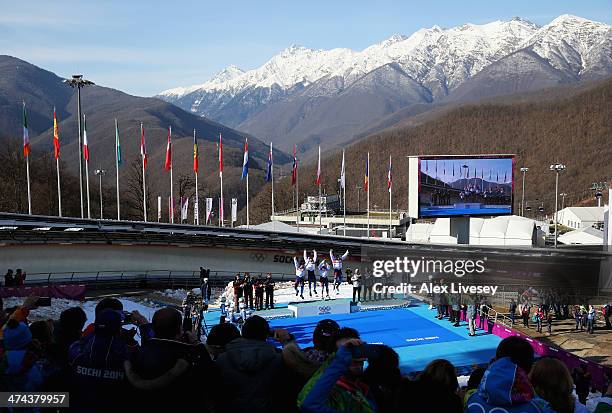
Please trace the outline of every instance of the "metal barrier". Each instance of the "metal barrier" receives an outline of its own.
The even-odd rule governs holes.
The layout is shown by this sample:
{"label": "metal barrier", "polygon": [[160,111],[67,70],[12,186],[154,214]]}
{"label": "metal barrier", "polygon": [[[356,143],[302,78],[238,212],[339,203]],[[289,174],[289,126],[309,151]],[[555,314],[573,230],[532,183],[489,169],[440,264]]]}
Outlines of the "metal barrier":
{"label": "metal barrier", "polygon": [[[28,273],[25,281],[25,285],[85,283],[89,289],[103,289],[125,287],[152,288],[192,288],[200,286],[199,271],[154,270],[134,271],[114,271],[96,271],[98,272],[78,271],[67,273]],[[210,281],[213,286],[225,286],[227,282],[234,279],[236,272],[222,271],[210,271]],[[293,278],[294,274],[276,273],[270,273],[275,281],[286,281]],[[251,277],[264,277],[269,273],[250,272]]]}

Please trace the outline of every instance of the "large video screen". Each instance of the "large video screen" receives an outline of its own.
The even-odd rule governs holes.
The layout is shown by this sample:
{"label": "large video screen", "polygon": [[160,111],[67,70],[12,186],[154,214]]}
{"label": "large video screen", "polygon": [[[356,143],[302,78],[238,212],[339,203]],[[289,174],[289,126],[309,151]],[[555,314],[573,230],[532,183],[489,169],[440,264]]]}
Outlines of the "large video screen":
{"label": "large video screen", "polygon": [[418,158],[418,168],[419,172],[418,183],[418,199],[419,217],[485,216],[508,215],[513,213],[514,165],[514,155],[485,155],[483,156],[435,156]]}

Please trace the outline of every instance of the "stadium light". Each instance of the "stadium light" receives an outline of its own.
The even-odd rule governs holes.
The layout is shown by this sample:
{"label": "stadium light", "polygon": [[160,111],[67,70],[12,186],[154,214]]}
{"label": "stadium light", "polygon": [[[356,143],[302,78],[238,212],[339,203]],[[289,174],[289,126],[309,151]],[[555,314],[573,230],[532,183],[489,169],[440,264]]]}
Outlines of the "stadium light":
{"label": "stadium light", "polygon": [[81,106],[80,89],[83,87],[95,84],[93,82],[83,78],[83,75],[77,74],[74,74],[71,79],[65,79],[64,82],[70,86],[77,89],[77,101],[78,123],[79,163],[79,178],[80,198],[81,218],[84,218],[83,186],[83,168],[82,164],[83,160],[82,147],[82,132],[81,121],[82,117],[81,110]]}
{"label": "stadium light", "polygon": [[594,195],[597,200],[598,204],[598,207],[601,207],[601,200],[603,196],[603,192],[608,186],[607,182],[601,182],[597,183],[597,182],[592,184],[591,190],[594,191]]}
{"label": "stadium light", "polygon": [[527,167],[521,167],[520,170],[523,174],[522,179],[522,190],[521,209],[521,216],[524,216],[525,204],[524,205],[525,199],[525,178],[526,174],[529,170],[529,168]]}
{"label": "stadium light", "polygon": [[555,181],[555,203],[554,226],[554,245],[557,249],[558,227],[558,197],[559,193],[558,190],[558,186],[559,174],[564,171],[567,167],[563,164],[556,163],[558,164],[551,164],[549,169],[554,172],[555,172],[556,176]]}

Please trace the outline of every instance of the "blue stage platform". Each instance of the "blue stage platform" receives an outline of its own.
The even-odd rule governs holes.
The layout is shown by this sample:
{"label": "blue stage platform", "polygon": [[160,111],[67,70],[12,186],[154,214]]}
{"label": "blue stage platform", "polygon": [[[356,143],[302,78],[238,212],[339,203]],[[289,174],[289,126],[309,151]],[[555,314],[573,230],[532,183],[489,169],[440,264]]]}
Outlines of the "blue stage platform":
{"label": "blue stage platform", "polygon": [[434,310],[429,310],[427,305],[419,305],[414,307],[374,311],[370,311],[348,314],[279,319],[270,321],[271,328],[285,328],[291,332],[302,347],[311,346],[312,333],[318,321],[325,318],[332,318],[342,326],[355,328],[360,332],[362,339],[369,343],[385,344],[393,348],[400,355],[400,368],[404,374],[420,371],[431,361],[438,358],[447,359],[457,367],[459,374],[469,374],[473,365],[485,365],[490,361],[500,340],[497,336],[477,329],[477,337],[468,337],[467,324],[463,321],[459,327],[454,327],[446,320],[436,320]]}

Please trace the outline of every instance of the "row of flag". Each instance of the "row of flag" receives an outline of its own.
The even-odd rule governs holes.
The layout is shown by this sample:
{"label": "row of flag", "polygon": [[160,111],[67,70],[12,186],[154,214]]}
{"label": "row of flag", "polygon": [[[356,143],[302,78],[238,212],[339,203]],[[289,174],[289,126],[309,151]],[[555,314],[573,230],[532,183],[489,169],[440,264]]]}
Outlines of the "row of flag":
{"label": "row of flag", "polygon": [[[142,161],[143,183],[143,194],[146,193],[146,185],[144,175],[148,165],[148,157],[144,124],[140,124],[140,153]],[[222,135],[219,134],[218,152],[219,170],[219,176],[221,181],[220,218],[222,223],[224,218],[223,203],[223,146]],[[117,208],[119,209],[119,166],[122,162],[122,158],[119,129],[115,119],[115,140],[117,175]],[[246,179],[247,191],[247,225],[249,225],[248,190],[249,158],[248,137],[244,143],[243,161],[241,179]],[[25,101],[23,107],[23,149],[24,157],[29,160],[30,147],[27,112]],[[61,147],[60,142],[57,114],[54,108],[53,117],[53,143],[55,160],[59,160]],[[164,169],[172,174],[172,129],[169,125],[168,130]],[[83,134],[82,149],[86,167],[90,160],[90,155],[87,131],[86,117],[83,115]],[[196,175],[196,187],[199,164],[198,142],[194,129],[193,142],[193,170]],[[273,147],[270,143],[265,180],[273,183]],[[297,186],[298,178],[298,169],[297,144],[293,151],[293,161],[291,183]],[[317,175],[315,183],[320,189],[322,181],[321,156],[321,150],[319,146],[318,155]],[[369,152],[365,163],[364,190],[369,193]],[[345,192],[346,176],[344,151],[343,150],[340,183],[342,188]],[[390,156],[387,177],[387,188],[390,194],[392,189],[392,160]],[[272,186],[272,210],[274,214],[274,190]],[[30,202],[29,189],[29,161],[28,163],[28,199]],[[58,194],[59,192],[59,161],[58,164]],[[146,207],[143,215],[146,221]],[[87,188],[89,194],[89,182],[87,181]],[[171,194],[172,192],[172,175],[171,177]],[[60,202],[60,217],[61,215],[61,199]],[[197,206],[197,190],[196,192],[196,204]],[[88,181],[88,172],[86,176]],[[119,210],[118,219],[120,219]]]}
{"label": "row of flag", "polygon": [[[467,165],[460,165],[458,169],[458,175],[460,178],[471,179],[477,179],[479,174],[478,173],[478,168],[476,167],[471,168]],[[438,169],[438,161],[433,159],[434,165],[434,171],[437,179]],[[424,160],[425,166],[425,174],[429,173],[429,164],[430,160]],[[446,162],[442,161],[442,172],[443,176],[446,176]],[[480,169],[480,179],[484,179],[485,173],[485,169],[484,167]],[[490,181],[493,179],[493,171],[490,167],[488,176]],[[455,173],[456,169],[453,161],[452,166],[452,177],[456,177]],[[500,176],[499,171],[496,171],[496,181],[494,182],[500,183]],[[504,173],[504,178],[502,182],[507,182],[507,170]],[[464,174],[463,169],[466,169]]]}

